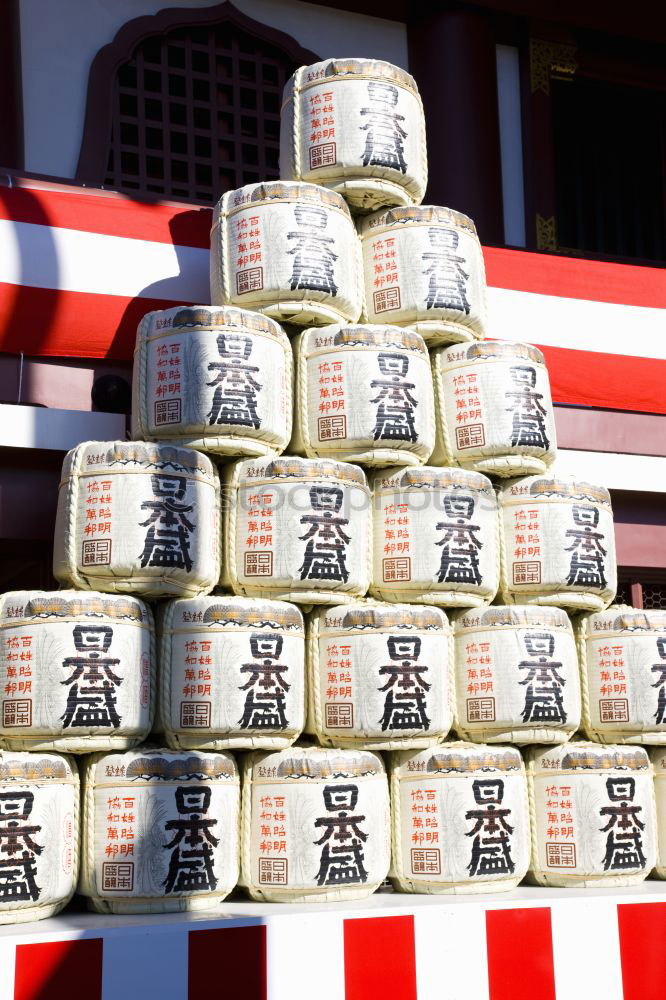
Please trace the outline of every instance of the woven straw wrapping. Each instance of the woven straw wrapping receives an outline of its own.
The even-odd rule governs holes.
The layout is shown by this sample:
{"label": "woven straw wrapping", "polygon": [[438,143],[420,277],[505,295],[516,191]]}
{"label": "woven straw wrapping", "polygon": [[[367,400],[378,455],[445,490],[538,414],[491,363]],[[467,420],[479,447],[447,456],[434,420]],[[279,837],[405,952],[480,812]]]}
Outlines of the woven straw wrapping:
{"label": "woven straw wrapping", "polygon": [[454,619],[457,709],[455,727],[460,736],[475,742],[528,744],[565,742],[579,727],[581,715],[580,685],[576,645],[571,625],[566,613],[557,608],[493,605],[486,609],[459,612]]}
{"label": "woven straw wrapping", "polygon": [[293,339],[296,365],[296,395],[294,434],[290,450],[313,457],[327,457],[371,466],[416,465],[426,462],[434,446],[434,404],[432,380],[427,349],[421,337],[397,327],[379,326],[331,326],[307,331]]}
{"label": "woven straw wrapping", "polygon": [[160,700],[167,744],[174,748],[224,749],[281,748],[290,746],[300,734],[305,724],[304,627],[301,612],[294,606],[281,602],[250,599],[223,595],[169,602],[161,622],[161,649]]}
{"label": "woven straw wrapping", "polygon": [[134,439],[167,441],[222,455],[261,455],[284,450],[291,435],[292,355],[288,339],[278,324],[266,317],[231,307],[195,306],[148,313],[138,327],[133,375],[132,435]]}
{"label": "woven straw wrapping", "polygon": [[214,209],[210,263],[211,300],[216,305],[232,305],[257,311],[278,321],[303,326],[359,321],[363,308],[363,282],[360,243],[349,211],[342,197],[316,185],[277,181],[272,183],[250,185],[226,193]]}
{"label": "woven straw wrapping", "polygon": [[0,847],[2,862],[0,885],[0,924],[14,924],[46,918],[60,912],[70,900],[76,888],[79,864],[79,777],[73,758],[52,753],[27,753],[2,751],[0,756]]}
{"label": "woven straw wrapping", "polygon": [[602,743],[666,744],[666,611],[641,611],[625,606],[612,606],[605,611],[581,616],[576,623],[583,695],[583,730],[589,738]]}
{"label": "woven straw wrapping", "polygon": [[367,591],[370,579],[371,501],[364,473],[358,466],[327,460],[313,460],[286,456],[237,462],[228,467],[225,491],[224,570],[222,585],[243,596],[264,597],[310,604],[336,604],[362,597]]}
{"label": "woven straw wrapping", "polygon": [[386,62],[362,59],[332,59],[299,68],[285,86],[280,133],[280,173],[281,177],[317,183],[342,194],[355,211],[366,212],[392,205],[409,205],[421,202],[427,185],[427,155],[424,111],[415,81],[408,73]]}
{"label": "woven straw wrapping", "polygon": [[657,858],[653,874],[662,879],[666,879],[666,754],[663,747],[656,747],[649,752],[654,771],[654,785],[657,815]]}
{"label": "woven straw wrapping", "polygon": [[363,260],[367,315],[370,322],[390,323],[416,330],[430,346],[478,340],[486,335],[488,327],[486,281],[483,255],[473,221],[460,213],[434,205],[391,209],[373,214],[359,222]]}
{"label": "woven straw wrapping", "polygon": [[432,360],[436,407],[437,438],[432,460],[433,464],[457,465],[484,473],[504,477],[544,473],[556,458],[556,433],[548,374],[541,352],[529,345],[492,341],[484,341],[471,345],[443,348],[433,352]]}
{"label": "woven straw wrapping", "polygon": [[10,592],[0,596],[0,657],[3,667],[0,719],[0,745],[8,749],[40,751],[52,749],[77,753],[133,747],[146,738],[153,721],[156,684],[155,643],[152,613],[142,601],[128,597],[62,590],[57,592],[27,591]]}
{"label": "woven straw wrapping", "polygon": [[553,605],[580,611],[600,611],[609,605],[616,592],[617,578],[613,517],[609,492],[603,487],[571,479],[535,476],[509,482],[499,493],[502,534],[502,575],[499,594],[505,604],[534,604]]}
{"label": "woven straw wrapping", "polygon": [[85,760],[83,802],[82,868],[78,892],[88,897],[89,908],[101,913],[147,913],[218,909],[239,878],[239,779],[235,761],[230,754],[140,748],[130,752],[114,754],[95,754]]}
{"label": "woven straw wrapping", "polygon": [[396,889],[404,892],[449,894],[509,891],[517,886],[526,873],[529,862],[530,830],[525,772],[519,750],[507,747],[487,747],[460,742],[414,752],[400,751],[392,754],[390,771],[393,863],[391,879]]}
{"label": "woven straw wrapping", "polygon": [[[243,775],[241,834],[241,883],[253,899],[267,901],[318,902],[364,898],[378,888],[388,873],[390,861],[390,829],[388,783],[382,762],[376,755],[360,750],[334,750],[302,746],[269,753],[255,752],[246,756]],[[271,836],[266,835],[267,824],[271,826]]]}
{"label": "woven straw wrapping", "polygon": [[61,583],[81,589],[152,596],[193,596],[211,591],[220,575],[220,505],[219,478],[209,458],[199,452],[170,445],[122,442],[85,442],[66,454],[59,492],[54,548],[54,574]]}
{"label": "woven straw wrapping", "polygon": [[495,494],[489,479],[483,475],[454,468],[427,467],[402,470],[388,470],[373,477],[374,502],[373,507],[373,581],[369,592],[378,599],[394,602],[422,603],[455,607],[475,607],[488,604],[496,595],[499,579],[498,516]]}
{"label": "woven straw wrapping", "polygon": [[307,643],[309,708],[307,727],[322,745],[382,750],[423,747],[443,742],[452,726],[454,696],[451,683],[453,671],[452,634],[445,613],[436,608],[413,605],[382,604],[366,601],[321,610],[310,618]]}
{"label": "woven straw wrapping", "polygon": [[539,885],[587,887],[632,885],[644,880],[655,864],[657,831],[653,770],[645,750],[637,747],[606,746],[590,743],[568,743],[554,748],[529,748],[526,757],[532,834],[532,855],[528,880]]}

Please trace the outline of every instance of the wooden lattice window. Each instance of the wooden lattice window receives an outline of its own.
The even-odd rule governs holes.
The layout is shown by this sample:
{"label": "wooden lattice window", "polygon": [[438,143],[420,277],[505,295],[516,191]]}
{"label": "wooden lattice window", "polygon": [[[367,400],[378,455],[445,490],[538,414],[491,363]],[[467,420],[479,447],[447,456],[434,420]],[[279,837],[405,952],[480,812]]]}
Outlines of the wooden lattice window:
{"label": "wooden lattice window", "polygon": [[[111,75],[102,49],[95,62],[104,62],[104,72],[91,70],[86,127],[77,178],[139,195],[156,195],[210,204],[225,191],[249,183],[278,177],[280,107],[284,83],[300,64],[317,58],[314,53],[301,49],[291,38],[244,17],[228,2],[216,8],[168,10],[125,26],[112,44],[116,49],[124,45],[124,59],[115,54]],[[106,89],[107,113],[105,135],[99,136],[101,126],[91,112],[98,88]],[[140,36],[128,49],[127,40],[133,25],[141,26]],[[101,138],[102,148],[93,146]]]}

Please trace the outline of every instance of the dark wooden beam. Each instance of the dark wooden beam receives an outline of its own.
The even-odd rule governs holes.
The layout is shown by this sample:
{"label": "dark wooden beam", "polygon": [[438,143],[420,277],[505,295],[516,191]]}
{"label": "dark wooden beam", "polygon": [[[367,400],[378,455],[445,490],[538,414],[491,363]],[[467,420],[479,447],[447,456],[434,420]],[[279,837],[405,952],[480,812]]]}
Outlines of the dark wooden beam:
{"label": "dark wooden beam", "polygon": [[19,0],[3,0],[0,4],[0,93],[2,97],[0,101],[0,166],[12,169],[22,169],[24,165],[23,116],[20,41],[20,23]]}

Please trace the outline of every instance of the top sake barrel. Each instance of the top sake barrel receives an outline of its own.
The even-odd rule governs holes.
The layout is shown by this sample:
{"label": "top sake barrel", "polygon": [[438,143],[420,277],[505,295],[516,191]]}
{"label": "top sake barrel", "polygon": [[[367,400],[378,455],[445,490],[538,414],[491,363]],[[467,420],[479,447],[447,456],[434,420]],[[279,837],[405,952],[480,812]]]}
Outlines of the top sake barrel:
{"label": "top sake barrel", "polygon": [[423,198],[427,184],[427,158],[424,111],[415,81],[407,72],[387,62],[356,58],[340,59],[332,58],[297,70],[285,87],[280,136],[280,177],[320,184],[342,194],[355,211],[366,212],[387,206],[418,204]]}
{"label": "top sake barrel", "polygon": [[220,489],[218,475],[208,457],[194,450],[167,445],[120,442],[83,442],[65,456],[59,494],[54,547],[54,575],[61,583],[79,589],[153,596],[191,597],[212,591],[220,575]]}
{"label": "top sake barrel", "polygon": [[210,270],[211,300],[214,305],[232,305],[256,311],[278,321],[306,326],[358,321],[363,310],[363,282],[360,243],[348,208],[341,195],[313,184],[276,181],[249,185],[226,193],[214,209],[211,243]]}
{"label": "top sake barrel", "polygon": [[191,306],[147,313],[138,327],[133,378],[132,434],[134,439],[167,441],[222,455],[253,456],[282,451],[288,444],[291,432],[292,354],[288,338],[279,325],[267,317],[232,307]]}
{"label": "top sake barrel", "polygon": [[526,344],[487,340],[479,343],[451,346],[432,351],[432,363],[436,405],[436,446],[431,458],[432,464],[457,465],[490,475],[506,477],[544,473],[556,458],[556,431],[548,375],[543,356],[538,349]]}
{"label": "top sake barrel", "polygon": [[483,339],[487,329],[486,281],[483,254],[473,221],[463,214],[444,207],[430,206],[414,206],[389,209],[376,213],[359,222],[363,260],[367,316],[370,323],[388,323],[407,327],[419,333],[430,346]]}
{"label": "top sake barrel", "polygon": [[604,487],[568,478],[533,476],[510,481],[500,492],[502,549],[501,598],[505,604],[543,604],[583,611],[600,611],[609,605],[617,589],[617,574],[613,518],[610,494]]}

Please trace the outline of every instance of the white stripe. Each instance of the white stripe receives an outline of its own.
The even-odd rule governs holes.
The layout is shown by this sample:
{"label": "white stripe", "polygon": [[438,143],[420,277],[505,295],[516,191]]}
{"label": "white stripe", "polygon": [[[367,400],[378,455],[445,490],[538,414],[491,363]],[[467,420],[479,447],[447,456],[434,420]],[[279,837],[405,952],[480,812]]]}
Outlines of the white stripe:
{"label": "white stripe", "polygon": [[455,905],[434,905],[415,909],[415,941],[418,1000],[488,1000],[489,994],[487,960],[485,911],[484,906],[462,903]]}
{"label": "white stripe", "polygon": [[0,938],[0,1000],[14,1000],[15,968],[15,941],[9,937]]}
{"label": "white stripe", "polygon": [[270,919],[267,937],[267,1000],[311,1000],[315,995],[318,1000],[345,1000],[344,964],[343,913],[319,911],[311,913],[302,913]]}
{"label": "white stripe", "polygon": [[35,448],[47,450],[67,451],[83,441],[107,441],[125,439],[125,416],[121,414],[24,406],[9,404],[0,404],[0,447]]}
{"label": "white stripe", "polygon": [[0,281],[17,285],[129,297],[147,297],[205,304],[209,301],[209,251],[202,249],[33,224],[0,220]]}
{"label": "white stripe", "polygon": [[553,470],[556,474],[575,477],[589,482],[602,484],[609,489],[662,493],[666,492],[666,457],[603,452],[559,449]]}
{"label": "white stripe", "polygon": [[182,924],[173,926],[150,925],[133,927],[119,933],[108,933],[103,936],[103,957],[102,1000],[125,1000],[136,992],[136,996],[158,997],[162,1000],[180,1000],[187,996],[188,970],[188,931],[191,925]]}
{"label": "white stripe", "polygon": [[487,337],[593,352],[666,359],[666,310],[658,308],[618,304],[488,287],[489,319]]}
{"label": "white stripe", "polygon": [[599,998],[606,1000],[622,1000],[623,994],[616,898],[598,898],[570,900],[564,903],[551,902],[551,920],[553,940],[554,969],[557,1000],[578,1000],[582,997]]}

